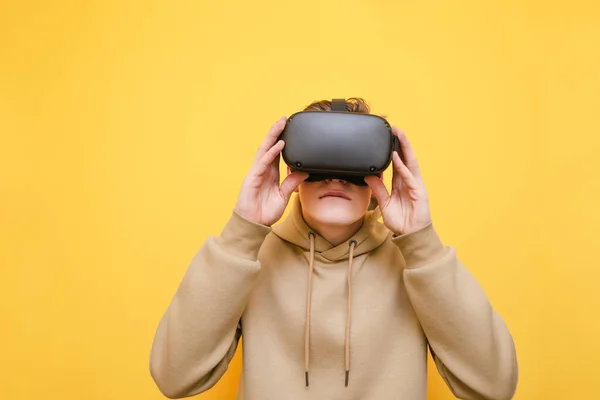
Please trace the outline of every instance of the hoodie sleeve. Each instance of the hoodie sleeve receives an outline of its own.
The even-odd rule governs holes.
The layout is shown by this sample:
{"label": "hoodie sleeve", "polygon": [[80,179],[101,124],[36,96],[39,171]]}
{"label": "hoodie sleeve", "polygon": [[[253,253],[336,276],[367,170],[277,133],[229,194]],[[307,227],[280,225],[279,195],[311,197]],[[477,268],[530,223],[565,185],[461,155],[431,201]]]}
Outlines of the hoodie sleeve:
{"label": "hoodie sleeve", "polygon": [[160,391],[169,398],[183,398],[204,392],[214,386],[223,375],[235,353],[241,333],[240,320],[261,267],[257,253],[271,228],[247,220],[234,212],[219,237],[209,237],[192,260],[171,302],[159,323],[150,352],[150,369],[151,375]]}
{"label": "hoodie sleeve", "polygon": [[514,343],[506,324],[493,308],[480,285],[458,259],[455,248],[443,245],[431,223],[419,231],[392,238],[393,242],[401,251],[405,260],[404,281],[408,295],[428,341],[438,371],[453,394],[458,398],[469,400],[509,400],[515,395],[518,378],[518,368]]}

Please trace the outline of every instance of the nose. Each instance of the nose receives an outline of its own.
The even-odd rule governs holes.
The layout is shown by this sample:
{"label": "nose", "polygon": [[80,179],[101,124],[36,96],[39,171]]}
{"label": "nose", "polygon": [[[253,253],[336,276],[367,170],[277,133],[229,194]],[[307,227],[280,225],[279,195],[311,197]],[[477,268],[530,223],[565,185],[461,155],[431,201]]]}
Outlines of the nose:
{"label": "nose", "polygon": [[347,182],[346,180],[335,178],[329,178],[325,179],[325,181],[327,184],[334,182],[337,183],[346,184]]}

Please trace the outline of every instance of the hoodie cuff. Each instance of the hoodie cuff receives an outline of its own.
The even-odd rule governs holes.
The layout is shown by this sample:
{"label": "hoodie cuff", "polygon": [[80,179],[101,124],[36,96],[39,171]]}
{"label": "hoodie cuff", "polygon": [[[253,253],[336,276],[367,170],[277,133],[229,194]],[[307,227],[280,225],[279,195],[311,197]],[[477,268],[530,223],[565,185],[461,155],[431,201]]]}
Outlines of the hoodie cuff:
{"label": "hoodie cuff", "polygon": [[251,261],[256,261],[258,257],[258,253],[266,237],[272,230],[270,227],[250,221],[234,211],[229,220],[223,229],[218,239],[218,243],[226,252]]}
{"label": "hoodie cuff", "polygon": [[422,266],[442,256],[444,248],[443,244],[440,239],[431,222],[428,225],[414,232],[392,237],[392,241],[401,251],[406,262],[406,268],[410,269]]}

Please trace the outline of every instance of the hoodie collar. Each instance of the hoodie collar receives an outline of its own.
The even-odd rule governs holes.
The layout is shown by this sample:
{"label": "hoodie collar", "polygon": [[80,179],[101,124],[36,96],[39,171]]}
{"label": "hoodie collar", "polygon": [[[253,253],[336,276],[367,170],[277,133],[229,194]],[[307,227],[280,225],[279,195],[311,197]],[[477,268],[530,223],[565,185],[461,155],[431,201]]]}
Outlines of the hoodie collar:
{"label": "hoodie collar", "polygon": [[[381,215],[379,207],[375,209],[368,211],[363,218],[363,225],[353,236],[346,241],[336,246],[332,244],[315,232],[315,251],[327,260],[336,261],[344,260],[349,258],[349,244],[353,239],[357,244],[354,250],[354,257],[364,254],[380,246],[391,234],[389,230],[381,223],[378,220]],[[298,196],[294,195],[291,200],[292,206],[290,215],[281,222],[273,226],[273,233],[282,239],[287,241],[300,247],[307,252],[310,248],[309,232],[314,232],[307,224],[302,215],[301,205]]]}

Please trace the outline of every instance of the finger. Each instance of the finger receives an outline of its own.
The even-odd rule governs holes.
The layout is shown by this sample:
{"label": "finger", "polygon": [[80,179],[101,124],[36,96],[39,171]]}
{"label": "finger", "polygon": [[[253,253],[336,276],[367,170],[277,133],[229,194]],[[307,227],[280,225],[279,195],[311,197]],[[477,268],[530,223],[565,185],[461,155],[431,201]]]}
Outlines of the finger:
{"label": "finger", "polygon": [[284,148],[285,144],[283,140],[280,140],[274,145],[260,158],[255,166],[254,172],[258,175],[264,174],[272,163],[276,160],[280,153],[283,148]]}
{"label": "finger", "polygon": [[380,207],[384,207],[390,199],[390,196],[387,189],[385,185],[381,179],[375,176],[366,176],[364,179],[365,181],[371,189],[378,202]]}
{"label": "finger", "polygon": [[276,123],[271,126],[267,135],[259,147],[256,155],[255,160],[256,161],[260,160],[273,146],[276,143],[277,139],[283,130],[285,126],[287,119],[284,115]]}
{"label": "finger", "polygon": [[309,174],[305,172],[293,172],[286,177],[282,183],[280,187],[280,191],[285,200],[286,205],[293,191],[304,181],[309,177]]}
{"label": "finger", "polygon": [[398,153],[394,151],[392,156],[393,160],[394,174],[393,181],[400,177],[401,182],[405,183],[408,187],[413,188],[416,186],[416,178],[406,165],[402,161]]}
{"label": "finger", "polygon": [[418,162],[415,154],[411,144],[403,131],[396,127],[392,127],[392,131],[398,138],[405,163],[408,168],[415,176],[419,176],[420,172]]}

